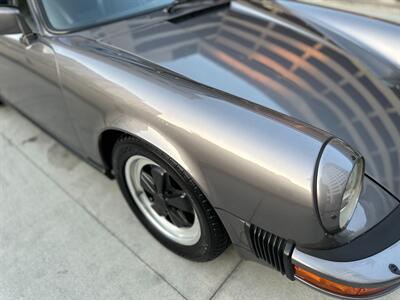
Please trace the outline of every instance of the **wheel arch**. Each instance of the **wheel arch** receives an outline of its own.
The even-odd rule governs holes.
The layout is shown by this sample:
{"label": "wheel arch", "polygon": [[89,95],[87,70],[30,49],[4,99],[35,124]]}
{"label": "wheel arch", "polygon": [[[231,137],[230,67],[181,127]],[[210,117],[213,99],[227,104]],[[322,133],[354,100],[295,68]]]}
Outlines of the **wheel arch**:
{"label": "wheel arch", "polygon": [[126,132],[119,129],[113,129],[109,128],[111,129],[106,129],[100,133],[99,137],[98,138],[98,148],[105,172],[108,175],[112,175],[112,168],[113,170],[112,161],[112,153],[114,146],[117,141],[122,135],[127,134]]}
{"label": "wheel arch", "polygon": [[206,180],[200,168],[187,151],[176,142],[175,141],[159,131],[149,127],[145,131],[141,130],[136,131],[136,130],[130,128],[116,127],[103,128],[98,137],[98,148],[105,172],[108,176],[113,177],[112,153],[115,144],[121,136],[126,135],[132,136],[140,140],[144,143],[156,148],[166,154],[182,167],[193,179],[210,202],[213,204],[212,198],[210,200],[209,188]]}
{"label": "wheel arch", "polygon": [[129,135],[135,137],[143,142],[152,146],[163,152],[170,157],[184,169],[189,174],[215,210],[224,227],[227,231],[230,239],[235,238],[240,230],[237,226],[238,218],[235,218],[236,229],[233,229],[232,224],[232,216],[220,210],[215,204],[210,193],[208,184],[200,168],[190,156],[179,144],[165,136],[161,136],[154,130],[149,130],[145,133],[141,131],[136,131],[132,129],[124,129],[120,127],[110,127],[105,129],[99,134],[98,141],[99,152],[105,169],[106,174],[114,178],[112,162],[112,154],[114,146],[118,139],[124,135]]}

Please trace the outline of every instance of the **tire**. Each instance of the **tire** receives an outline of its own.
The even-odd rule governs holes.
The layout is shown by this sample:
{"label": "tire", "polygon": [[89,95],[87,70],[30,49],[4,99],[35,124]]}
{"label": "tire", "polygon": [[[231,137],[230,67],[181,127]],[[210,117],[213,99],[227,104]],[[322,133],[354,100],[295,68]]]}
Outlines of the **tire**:
{"label": "tire", "polygon": [[[220,255],[229,246],[230,242],[227,232],[215,211],[190,175],[172,159],[155,147],[139,139],[125,134],[114,145],[112,156],[113,170],[123,195],[133,212],[149,232],[163,245],[178,255],[194,261],[209,261]],[[191,205],[193,211],[189,213],[180,211],[174,207],[161,211],[166,215],[159,217],[159,212],[153,217],[152,209],[157,201],[148,192],[136,192],[141,187],[133,188],[134,185],[146,186],[141,179],[145,168],[151,168],[147,174],[157,174],[158,170],[162,170],[170,178],[168,182],[173,182],[174,188],[185,195],[185,201]],[[164,224],[165,219],[179,230],[183,230],[190,238],[182,242],[180,237],[171,236],[169,224],[165,230],[155,219]],[[170,215],[170,210],[178,211],[188,223],[183,225],[175,222],[175,218]],[[140,173],[140,181],[138,178],[139,175],[131,171],[131,161],[133,161],[133,170],[138,170],[138,165],[143,166],[147,160],[155,164],[145,165]],[[144,198],[147,205],[141,203],[143,194],[150,195]],[[152,178],[152,187],[157,189],[156,180]],[[188,220],[193,212],[192,225]],[[128,183],[129,179],[136,183]],[[175,229],[171,226],[173,234]],[[153,193],[158,196],[161,193]],[[149,202],[152,208],[148,208]],[[172,223],[181,225],[177,226]]]}

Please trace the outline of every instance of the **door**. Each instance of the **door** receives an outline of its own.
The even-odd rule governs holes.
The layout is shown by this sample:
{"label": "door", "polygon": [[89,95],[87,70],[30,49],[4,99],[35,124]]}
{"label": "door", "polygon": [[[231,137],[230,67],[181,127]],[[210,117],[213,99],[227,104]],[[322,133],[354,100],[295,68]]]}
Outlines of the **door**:
{"label": "door", "polygon": [[[60,87],[55,54],[51,46],[49,39],[38,34],[36,38],[28,46],[20,41],[22,34],[0,35],[0,95],[4,99],[18,110],[47,131],[52,135],[70,148],[77,152],[81,152],[81,148],[74,128]],[[18,6],[24,18],[33,31],[38,33],[37,26],[33,19],[26,0],[18,0]]]}

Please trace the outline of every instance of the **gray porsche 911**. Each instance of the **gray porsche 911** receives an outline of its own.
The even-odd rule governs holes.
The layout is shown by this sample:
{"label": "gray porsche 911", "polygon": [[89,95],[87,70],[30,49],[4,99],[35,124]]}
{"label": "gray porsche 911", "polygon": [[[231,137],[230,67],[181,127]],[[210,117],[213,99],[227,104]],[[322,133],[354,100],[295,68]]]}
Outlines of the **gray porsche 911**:
{"label": "gray porsche 911", "polygon": [[291,280],[298,280],[328,294],[349,298],[371,298],[390,292],[400,284],[400,27],[395,21],[305,3],[301,1],[148,0],[9,0],[0,7],[0,94],[3,103],[13,107],[78,155],[111,178],[116,178],[123,194],[134,213],[153,236],[172,251],[191,260],[206,261],[219,256],[231,242],[243,257],[274,268]]}

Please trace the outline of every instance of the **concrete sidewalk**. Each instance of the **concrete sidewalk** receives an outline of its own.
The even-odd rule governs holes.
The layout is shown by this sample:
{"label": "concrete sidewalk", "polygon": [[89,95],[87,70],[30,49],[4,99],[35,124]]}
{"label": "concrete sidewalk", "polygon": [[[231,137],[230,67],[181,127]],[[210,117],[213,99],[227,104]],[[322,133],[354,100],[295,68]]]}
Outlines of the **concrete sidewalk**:
{"label": "concrete sidewalk", "polygon": [[301,1],[324,6],[336,9],[343,10],[377,18],[380,18],[387,21],[395,22],[400,24],[400,0],[328,0],[301,0]]}
{"label": "concrete sidewalk", "polygon": [[[329,299],[297,282],[289,282],[277,272],[251,262],[243,262],[232,248],[216,260],[208,263],[194,263],[183,259],[171,253],[149,235],[128,208],[117,187],[116,182],[111,181],[72,154],[10,108],[0,106],[0,299],[189,299]],[[400,299],[400,291],[385,298]]]}

